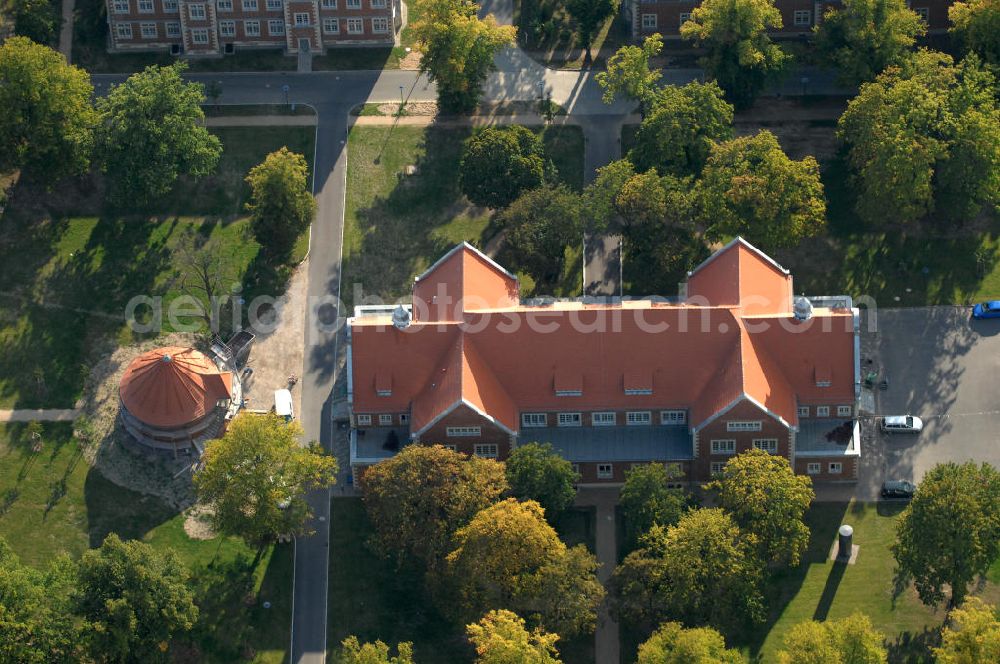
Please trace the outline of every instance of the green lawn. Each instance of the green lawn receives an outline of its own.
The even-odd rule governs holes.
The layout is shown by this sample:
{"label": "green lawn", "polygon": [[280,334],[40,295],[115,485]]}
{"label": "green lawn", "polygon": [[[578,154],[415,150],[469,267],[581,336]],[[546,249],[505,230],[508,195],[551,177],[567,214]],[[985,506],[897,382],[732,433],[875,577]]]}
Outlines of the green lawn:
{"label": "green lawn", "polygon": [[[515,0],[513,23],[518,27],[518,42],[544,64],[571,69],[578,69],[587,64],[575,22],[563,3],[556,0]],[[610,53],[629,40],[629,29],[625,21],[619,17],[617,1],[614,8],[601,24],[592,39],[591,51],[605,50]]]}
{"label": "green lawn", "polygon": [[[191,571],[201,615],[190,639],[200,654],[196,661],[226,663],[239,660],[241,653],[255,653],[254,662],[277,664],[286,658],[290,635],[292,556],[290,545],[269,549],[255,570],[249,568],[254,552],[234,537],[195,541],[184,533],[182,516],[160,500],[118,487],[87,464],[74,442],[70,424],[46,424],[43,435],[44,447],[38,455],[33,453],[23,425],[0,425],[0,534],[25,563],[43,568],[56,554],[66,553],[75,558],[91,547],[98,546],[111,531],[125,538],[142,539],[161,549],[168,547],[176,551]],[[190,653],[191,644],[177,643],[177,648]],[[263,609],[263,601],[271,601],[271,609]]]}
{"label": "green lawn", "polygon": [[[393,646],[402,641],[411,641],[414,645],[414,660],[422,664],[472,664],[473,654],[465,639],[463,627],[448,622],[425,599],[420,578],[411,571],[397,568],[372,553],[365,543],[373,531],[361,500],[354,498],[334,498],[331,505],[330,528],[330,557],[328,599],[328,640],[331,662],[337,662],[335,648],[348,636],[355,635],[363,642],[379,639]],[[564,514],[556,526],[567,545],[584,543],[593,549],[594,510],[572,509]],[[564,661],[580,664],[593,662],[593,638],[588,636],[558,644]]]}
{"label": "green lawn", "polygon": [[[253,127],[213,129],[226,145],[217,174],[198,182],[183,181],[153,212],[112,212],[101,208],[99,178],[67,183],[54,192],[16,190],[0,224],[5,228],[0,244],[0,369],[0,407],[71,407],[80,394],[92,358],[103,350],[104,341],[131,340],[130,334],[123,334],[123,309],[130,298],[140,294],[163,297],[166,305],[179,294],[175,251],[184,237],[192,233],[199,241],[214,237],[230,252],[235,272],[243,277],[247,300],[259,293],[282,293],[287,270],[275,271],[256,259],[259,247],[249,234],[242,206],[248,192],[242,177],[270,151],[286,145],[312,159],[314,130],[310,127]],[[300,255],[305,253],[306,234],[299,245]]]}
{"label": "green lawn", "polygon": [[[495,235],[488,210],[472,206],[458,191],[458,169],[464,142],[472,133],[472,128],[429,128],[406,126],[354,126],[350,131],[344,239],[343,296],[349,308],[356,301],[354,288],[385,298],[403,297],[409,293],[413,278],[458,242],[465,240],[482,247]],[[583,137],[578,127],[537,128],[562,180],[576,189],[582,187]],[[562,293],[580,294],[580,264],[577,257],[567,268],[565,281],[559,285]],[[406,175],[407,166],[415,166],[418,171],[412,175]]]}

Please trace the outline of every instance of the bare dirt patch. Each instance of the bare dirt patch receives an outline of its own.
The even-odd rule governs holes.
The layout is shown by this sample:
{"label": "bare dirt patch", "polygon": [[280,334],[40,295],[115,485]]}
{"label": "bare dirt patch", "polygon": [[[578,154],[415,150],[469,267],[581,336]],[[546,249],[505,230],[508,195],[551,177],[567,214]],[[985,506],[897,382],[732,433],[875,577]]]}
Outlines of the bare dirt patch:
{"label": "bare dirt patch", "polygon": [[210,540],[216,537],[217,534],[212,527],[211,522],[212,510],[208,507],[200,504],[191,508],[186,512],[183,526],[185,532],[191,539],[198,540]]}

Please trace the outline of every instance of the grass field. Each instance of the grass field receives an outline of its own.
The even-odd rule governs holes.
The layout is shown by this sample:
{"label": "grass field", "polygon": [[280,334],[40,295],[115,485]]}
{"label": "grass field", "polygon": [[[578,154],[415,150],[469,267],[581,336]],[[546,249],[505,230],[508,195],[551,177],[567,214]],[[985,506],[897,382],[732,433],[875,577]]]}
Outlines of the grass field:
{"label": "grass field", "polygon": [[[238,660],[242,653],[256,653],[252,660],[264,664],[278,664],[285,660],[290,637],[292,555],[290,545],[269,549],[255,570],[250,568],[254,552],[237,539],[191,540],[183,530],[184,517],[157,499],[132,492],[108,481],[84,460],[74,441],[70,424],[46,424],[43,435],[44,447],[38,455],[32,452],[23,425],[0,425],[0,534],[26,564],[42,568],[56,555],[64,552],[77,559],[89,547],[97,546],[113,531],[125,538],[141,539],[160,549],[173,548],[191,571],[201,616],[190,638],[200,655],[197,661],[226,663]],[[187,653],[191,645],[176,644]],[[271,609],[263,609],[262,602],[270,601]]]}
{"label": "grass field", "polygon": [[[490,211],[472,206],[460,193],[458,187],[458,169],[464,142],[472,133],[473,129],[373,126],[354,126],[350,132],[346,200],[342,297],[350,308],[356,300],[355,288],[387,299],[408,296],[412,279],[458,242],[469,241],[482,248],[496,232],[490,225]],[[578,127],[539,127],[548,154],[553,160],[562,180],[575,189],[582,188],[583,139]],[[567,268],[566,282],[560,285],[567,292],[579,295],[581,278],[578,259]],[[406,175],[407,166],[416,166],[416,174]]]}
{"label": "grass field", "polygon": [[[449,623],[425,600],[420,579],[373,554],[365,543],[372,531],[361,500],[353,498],[336,498],[332,501],[330,521],[330,542],[328,637],[331,662],[337,662],[335,649],[347,636],[355,635],[363,642],[379,639],[393,646],[402,641],[411,641],[414,645],[414,660],[422,664],[471,664],[473,656],[461,626]],[[593,510],[569,510],[556,527],[567,544],[587,543],[593,549]],[[559,644],[561,654],[567,663],[586,664],[593,661],[593,640],[590,636]]]}
{"label": "grass field", "polygon": [[[514,24],[518,26],[518,40],[533,56],[547,65],[570,69],[578,69],[588,64],[576,24],[565,4],[554,0],[516,0],[514,7]],[[618,12],[619,3],[615,1],[609,14],[595,32],[590,47],[593,52],[604,50],[609,53],[628,41],[628,27]]]}
{"label": "grass field", "polygon": [[[284,145],[312,159],[314,129],[307,127],[213,129],[226,146],[216,174],[199,182],[184,181],[152,211],[107,211],[101,206],[99,177],[67,184],[54,192],[16,190],[2,220],[6,232],[0,240],[0,388],[0,407],[70,407],[78,398],[94,352],[100,352],[104,341],[131,338],[122,336],[124,307],[130,298],[140,294],[163,297],[165,305],[178,295],[176,249],[188,234],[198,241],[216,239],[230,256],[236,277],[242,277],[246,295],[283,292],[286,270],[276,271],[256,259],[259,247],[248,232],[243,205],[248,192],[242,177],[269,152]],[[308,237],[304,235],[297,250],[303,255]]]}

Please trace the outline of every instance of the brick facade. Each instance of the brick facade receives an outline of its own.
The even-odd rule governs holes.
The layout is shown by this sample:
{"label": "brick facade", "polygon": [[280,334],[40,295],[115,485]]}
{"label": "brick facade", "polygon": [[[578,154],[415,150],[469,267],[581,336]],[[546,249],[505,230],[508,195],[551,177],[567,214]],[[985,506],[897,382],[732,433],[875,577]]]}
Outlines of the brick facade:
{"label": "brick facade", "polygon": [[[623,5],[623,14],[632,27],[633,37],[639,39],[658,32],[667,40],[680,38],[679,27],[701,0],[627,0]],[[822,18],[828,9],[841,7],[839,0],[775,0],[775,4],[782,16],[782,28],[772,31],[772,35],[778,37],[807,37],[811,35],[814,27],[822,22]],[[909,0],[911,8],[923,15],[928,23],[928,31],[933,34],[946,31],[950,25],[947,14],[952,0]]]}
{"label": "brick facade", "polygon": [[392,45],[401,26],[400,0],[106,0],[110,51],[150,51],[165,50],[190,56],[216,56],[233,52],[239,49],[279,48],[288,53],[296,53],[306,48],[312,52],[321,52],[330,47],[349,45]]}

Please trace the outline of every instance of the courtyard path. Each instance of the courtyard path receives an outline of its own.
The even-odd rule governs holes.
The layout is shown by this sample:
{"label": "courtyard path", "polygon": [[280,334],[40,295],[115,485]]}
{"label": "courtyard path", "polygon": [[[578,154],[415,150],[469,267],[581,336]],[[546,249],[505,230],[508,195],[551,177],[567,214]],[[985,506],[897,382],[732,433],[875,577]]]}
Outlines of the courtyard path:
{"label": "courtyard path", "polygon": [[80,409],[22,409],[6,410],[0,409],[0,422],[15,422],[48,421],[56,422],[65,421],[74,421],[80,414]]}
{"label": "courtyard path", "polygon": [[[596,507],[595,528],[595,554],[600,564],[597,573],[598,578],[606,587],[617,564],[617,551],[615,513],[619,491],[617,487],[580,487],[578,492],[575,505]],[[620,660],[619,626],[610,614],[607,597],[598,609],[595,637],[595,661],[601,664],[618,664]]]}
{"label": "courtyard path", "polygon": [[284,116],[286,115],[261,115],[259,116],[227,116],[207,117],[204,121],[204,126],[231,126],[242,127],[265,126],[316,126],[318,122],[317,115]]}
{"label": "courtyard path", "polygon": [[59,50],[65,57],[68,62],[72,62],[72,45],[74,22],[75,0],[62,0],[61,9],[61,17],[62,21],[60,30],[59,41]]}

